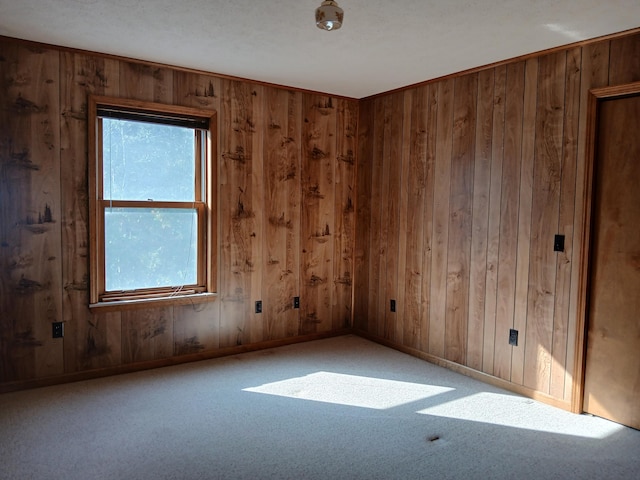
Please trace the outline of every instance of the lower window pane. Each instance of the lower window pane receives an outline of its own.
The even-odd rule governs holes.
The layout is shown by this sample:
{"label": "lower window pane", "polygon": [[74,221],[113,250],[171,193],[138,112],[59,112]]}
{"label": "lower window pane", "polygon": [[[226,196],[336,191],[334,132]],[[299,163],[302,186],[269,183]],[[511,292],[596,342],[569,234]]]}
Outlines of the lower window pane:
{"label": "lower window pane", "polygon": [[106,291],[115,291],[197,284],[197,209],[139,208],[106,208],[105,213],[105,281]]}

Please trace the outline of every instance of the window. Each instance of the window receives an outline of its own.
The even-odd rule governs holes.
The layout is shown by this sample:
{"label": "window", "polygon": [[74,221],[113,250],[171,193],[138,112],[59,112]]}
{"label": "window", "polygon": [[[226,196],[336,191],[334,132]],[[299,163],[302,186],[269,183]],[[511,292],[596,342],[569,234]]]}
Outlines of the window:
{"label": "window", "polygon": [[114,302],[167,299],[214,292],[215,231],[214,226],[215,209],[213,204],[215,177],[211,162],[211,154],[215,128],[215,113],[188,108],[102,97],[90,97],[89,108],[91,245],[90,250],[90,304],[109,304]]}

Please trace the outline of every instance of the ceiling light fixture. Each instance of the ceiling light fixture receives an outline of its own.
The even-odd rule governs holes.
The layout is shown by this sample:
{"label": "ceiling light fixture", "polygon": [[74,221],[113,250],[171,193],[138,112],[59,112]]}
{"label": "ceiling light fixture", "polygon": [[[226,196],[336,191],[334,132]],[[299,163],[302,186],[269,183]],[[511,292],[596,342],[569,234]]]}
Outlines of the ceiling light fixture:
{"label": "ceiling light fixture", "polygon": [[338,5],[336,1],[326,0],[322,2],[321,6],[317,8],[315,12],[316,24],[318,28],[329,31],[339,29],[342,24],[344,13],[342,9]]}

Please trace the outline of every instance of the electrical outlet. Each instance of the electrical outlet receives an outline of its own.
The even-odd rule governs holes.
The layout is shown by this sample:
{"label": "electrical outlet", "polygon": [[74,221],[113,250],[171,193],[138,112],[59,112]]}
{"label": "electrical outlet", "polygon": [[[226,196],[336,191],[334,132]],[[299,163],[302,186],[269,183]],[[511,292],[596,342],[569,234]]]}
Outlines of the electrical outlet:
{"label": "electrical outlet", "polygon": [[258,314],[262,313],[262,302],[263,301],[259,300],[255,302],[255,313]]}
{"label": "electrical outlet", "polygon": [[390,301],[390,311],[392,312],[396,312],[396,300],[392,299]]}
{"label": "electrical outlet", "polygon": [[293,300],[293,308],[295,309],[299,309],[300,307],[300,297],[296,296]]}
{"label": "electrical outlet", "polygon": [[509,334],[509,345],[516,346],[518,345],[518,331],[513,329],[510,329]]}
{"label": "electrical outlet", "polygon": [[554,240],[554,251],[557,252],[563,252],[565,247],[565,236],[563,235],[555,235]]}
{"label": "electrical outlet", "polygon": [[64,337],[64,326],[63,322],[53,322],[52,325],[52,338],[60,338]]}

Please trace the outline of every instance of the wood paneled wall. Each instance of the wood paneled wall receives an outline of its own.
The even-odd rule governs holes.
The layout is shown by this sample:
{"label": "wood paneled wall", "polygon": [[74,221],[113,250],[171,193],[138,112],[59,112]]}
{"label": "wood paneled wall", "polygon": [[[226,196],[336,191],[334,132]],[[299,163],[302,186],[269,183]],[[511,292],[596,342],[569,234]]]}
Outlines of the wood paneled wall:
{"label": "wood paneled wall", "polygon": [[[361,101],[358,147],[358,202],[355,265],[356,282],[354,328],[391,344],[485,373],[526,391],[540,393],[569,406],[573,389],[580,244],[583,232],[587,98],[590,88],[640,81],[640,35],[636,34],[555,52]],[[554,234],[565,235],[565,252],[553,252]],[[518,347],[507,344],[511,327],[519,331]],[[390,299],[397,300],[397,313],[390,312]]]}
{"label": "wood paneled wall", "polygon": [[[36,46],[8,38],[0,41],[0,384],[141,365],[270,341],[339,331],[349,325],[353,309],[355,331],[418,353],[491,376],[524,391],[537,392],[568,406],[573,389],[580,241],[583,235],[587,97],[590,88],[640,81],[640,35],[629,35],[513,62],[357,102],[91,54]],[[219,295],[212,303],[97,313],[88,311],[88,231],[86,99],[91,93],[213,109],[218,111],[219,250],[217,256]],[[65,339],[51,339],[52,321],[65,321]],[[565,252],[553,253],[553,235],[565,234]],[[510,327],[519,330],[519,345],[511,348],[507,341]],[[254,314],[254,301],[263,300],[264,313]],[[299,294],[302,308],[294,311],[291,301]],[[397,312],[390,312],[389,300],[397,301]]]}
{"label": "wood paneled wall", "polygon": [[[176,358],[195,353],[205,354],[231,347],[337,331],[350,326],[353,268],[355,161],[358,101],[282,89],[214,76],[41,46],[4,38],[0,44],[0,385],[82,372]],[[219,295],[214,302],[99,313],[88,311],[88,276],[87,97],[89,93],[217,110],[218,114],[219,249],[217,256]],[[65,338],[52,340],[51,323],[55,321],[64,321]],[[253,314],[255,300],[263,300],[263,314]],[[301,309],[293,309],[293,296],[301,296]]]}

